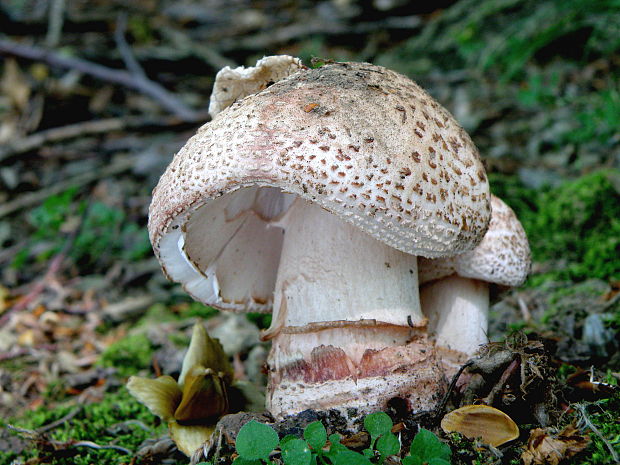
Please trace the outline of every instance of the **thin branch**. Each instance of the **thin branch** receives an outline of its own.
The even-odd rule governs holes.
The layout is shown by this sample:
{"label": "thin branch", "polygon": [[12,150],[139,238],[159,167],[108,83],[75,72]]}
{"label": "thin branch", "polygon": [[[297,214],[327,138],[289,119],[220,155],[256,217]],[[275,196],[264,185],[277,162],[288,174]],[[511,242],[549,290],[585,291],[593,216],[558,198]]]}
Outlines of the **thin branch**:
{"label": "thin branch", "polygon": [[[114,445],[100,445],[95,443],[91,441],[79,441],[72,443],[66,443],[66,445],[71,446],[77,447],[81,446],[96,449],[111,449],[116,450],[127,455],[133,454],[130,450],[120,446]],[[56,443],[57,441],[53,441]]]}
{"label": "thin branch", "polygon": [[176,125],[180,122],[175,118],[170,117],[155,119],[151,117],[126,117],[124,118],[110,118],[98,120],[87,121],[41,131],[19,139],[7,143],[0,147],[0,161],[15,155],[31,151],[48,144],[83,136],[88,135],[104,134],[109,132],[148,126],[165,127],[171,127]]}
{"label": "thin branch", "polygon": [[613,459],[615,464],[620,464],[620,456],[616,451],[614,446],[606,439],[602,433],[593,423],[590,419],[587,412],[587,406],[582,404],[573,404],[573,406],[581,415],[578,421],[578,426],[582,426],[589,429],[604,442],[605,445],[608,449]]}
{"label": "thin branch", "polygon": [[52,445],[55,450],[66,450],[72,447],[87,447],[99,450],[104,449],[113,449],[128,455],[133,454],[130,450],[120,446],[114,445],[101,445],[91,441],[75,441],[77,440],[61,441],[48,439],[45,435],[35,430],[26,429],[9,424],[5,426],[10,430],[14,431],[23,435],[28,439],[38,442]]}
{"label": "thin branch", "polygon": [[55,421],[40,427],[35,430],[36,433],[41,434],[51,430],[74,418],[77,414],[81,412],[83,406],[78,406],[67,414],[61,418]]}
{"label": "thin branch", "polygon": [[458,370],[453,377],[449,386],[441,401],[437,406],[434,411],[434,417],[437,418],[443,414],[444,410],[460,376],[466,368],[474,364],[474,360],[470,360],[463,364]]}
{"label": "thin branch", "polygon": [[40,61],[54,67],[73,69],[105,81],[121,85],[136,90],[149,96],[156,100],[162,107],[183,120],[192,122],[206,119],[206,112],[197,112],[187,106],[162,86],[144,77],[134,75],[124,70],[118,70],[106,67],[83,59],[64,56],[56,52],[32,46],[21,44],[8,40],[0,40],[0,53],[12,55],[36,61]]}
{"label": "thin branch", "polygon": [[130,157],[126,157],[118,159],[110,164],[99,169],[86,172],[72,177],[48,187],[32,192],[28,192],[13,200],[0,205],[0,218],[1,218],[21,209],[30,207],[39,203],[49,197],[60,193],[71,187],[82,186],[103,178],[119,174],[132,168],[136,161]]}
{"label": "thin branch", "polygon": [[53,0],[50,2],[49,11],[48,28],[45,42],[47,47],[54,47],[58,45],[61,36],[64,23],[65,7],[65,0]]}
{"label": "thin branch", "polygon": [[132,52],[130,47],[125,38],[127,23],[127,16],[126,12],[120,12],[117,17],[116,26],[114,36],[115,42],[125,65],[134,76],[144,79],[147,79],[146,74]]}
{"label": "thin branch", "polygon": [[417,29],[422,23],[420,16],[405,16],[403,17],[392,17],[373,22],[363,22],[355,24],[347,24],[343,22],[317,20],[292,24],[273,29],[268,32],[262,32],[249,36],[223,40],[219,44],[221,51],[228,52],[241,48],[253,50],[262,49],[269,49],[275,46],[305,37],[316,35],[341,35],[352,34],[365,35],[377,31],[381,31],[389,29]]}
{"label": "thin branch", "polygon": [[86,135],[90,135],[110,132],[124,129],[125,123],[122,118],[110,118],[101,120],[89,121],[50,129],[33,134],[6,144],[0,148],[0,161],[17,154],[31,151],[46,144]]}

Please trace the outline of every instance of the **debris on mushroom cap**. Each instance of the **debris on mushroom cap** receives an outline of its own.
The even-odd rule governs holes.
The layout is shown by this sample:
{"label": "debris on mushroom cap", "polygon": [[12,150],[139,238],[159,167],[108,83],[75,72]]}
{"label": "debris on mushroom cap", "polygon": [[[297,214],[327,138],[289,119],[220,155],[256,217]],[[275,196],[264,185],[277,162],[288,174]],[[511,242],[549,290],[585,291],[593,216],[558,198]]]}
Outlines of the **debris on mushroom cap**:
{"label": "debris on mushroom cap", "polygon": [[304,69],[236,103],[198,131],[173,160],[154,191],[150,209],[149,230],[154,249],[168,277],[183,284],[196,299],[223,309],[270,311],[283,233],[276,223],[297,196],[317,204],[380,241],[405,253],[434,257],[462,253],[476,246],[487,228],[490,215],[488,182],[475,145],[451,115],[421,88],[401,74],[367,63],[334,63],[318,69]]}
{"label": "debris on mushroom cap", "polygon": [[212,118],[236,101],[262,90],[274,83],[302,69],[303,65],[300,59],[286,55],[264,57],[256,63],[255,67],[246,68],[242,66],[233,69],[227,66],[222,69],[217,73],[210,100],[209,111]]}
{"label": "debris on mushroom cap", "polygon": [[531,258],[529,245],[525,231],[512,209],[496,196],[491,195],[491,206],[492,214],[489,228],[482,241],[475,249],[457,256],[432,260],[423,258],[419,258],[419,280],[421,284],[448,276],[455,273],[459,276],[474,279],[505,286],[515,287],[523,284],[529,272],[531,264]]}
{"label": "debris on mushroom cap", "polygon": [[441,422],[441,428],[446,432],[458,432],[471,439],[479,437],[486,443],[496,447],[515,439],[519,436],[519,430],[517,425],[508,415],[501,411],[492,407],[485,405],[468,405],[455,410],[445,415]]}

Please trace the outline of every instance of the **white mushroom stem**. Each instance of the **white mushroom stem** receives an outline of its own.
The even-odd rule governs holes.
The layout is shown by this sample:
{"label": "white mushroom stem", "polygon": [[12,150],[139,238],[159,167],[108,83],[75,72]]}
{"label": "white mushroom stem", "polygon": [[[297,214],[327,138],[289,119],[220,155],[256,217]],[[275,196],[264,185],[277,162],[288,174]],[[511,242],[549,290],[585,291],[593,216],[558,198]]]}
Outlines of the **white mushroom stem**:
{"label": "white mushroom stem", "polygon": [[423,310],[429,320],[429,335],[435,338],[437,346],[461,353],[470,358],[482,344],[488,342],[487,331],[488,327],[489,285],[483,281],[452,275],[429,283],[420,288],[420,297]]}
{"label": "white mushroom stem", "polygon": [[[386,378],[396,366],[411,365],[421,358],[428,359],[430,355],[403,349],[413,338],[425,335],[426,320],[420,309],[417,276],[417,258],[383,244],[314,204],[297,199],[278,226],[284,227],[285,235],[275,288],[273,322],[263,337],[274,340],[270,357],[270,410],[275,416],[309,408],[329,408],[333,396],[339,398],[333,405],[362,404],[357,391],[362,385],[357,380],[376,376],[378,384],[386,385]],[[278,394],[290,384],[297,383],[296,397]],[[279,404],[281,397],[288,405]],[[422,353],[427,349],[424,341]],[[322,385],[321,390],[312,389]]]}

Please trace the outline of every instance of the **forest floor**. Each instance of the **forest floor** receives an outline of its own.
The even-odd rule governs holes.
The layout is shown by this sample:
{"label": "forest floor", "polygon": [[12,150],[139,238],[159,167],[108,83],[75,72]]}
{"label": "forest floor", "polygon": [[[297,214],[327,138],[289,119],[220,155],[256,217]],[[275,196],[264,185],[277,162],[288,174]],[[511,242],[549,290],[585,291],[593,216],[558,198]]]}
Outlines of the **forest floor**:
{"label": "forest floor", "polygon": [[[554,405],[544,426],[531,410],[518,421],[522,433],[517,440],[496,450],[434,429],[452,448],[453,463],[520,463],[523,452],[555,439],[564,452],[546,462],[536,454],[530,463],[614,464],[620,454],[620,179],[620,15],[612,0],[598,0],[585,9],[579,0],[441,1],[441,9],[417,7],[398,1],[199,1],[145,0],[126,6],[118,2],[76,2],[23,0],[0,4],[0,329],[0,464],[188,463],[167,438],[166,426],[128,394],[125,386],[128,376],[178,375],[194,322],[201,319],[234,362],[236,375],[260,387],[266,382],[262,367],[269,347],[257,337],[270,323],[266,315],[229,316],[192,301],[181,288],[166,281],[152,252],[145,227],[152,188],[176,151],[209,117],[206,111],[215,73],[224,66],[252,65],[264,55],[291,54],[310,64],[312,58],[341,61],[368,61],[397,70],[417,81],[456,117],[473,138],[484,160],[493,192],[514,209],[528,234],[533,256],[532,273],[523,287],[498,295],[491,312],[490,340],[532,361],[533,353],[545,353],[545,373],[552,382],[532,384],[522,400],[535,388]],[[569,424],[575,427],[570,440],[560,434]]]}

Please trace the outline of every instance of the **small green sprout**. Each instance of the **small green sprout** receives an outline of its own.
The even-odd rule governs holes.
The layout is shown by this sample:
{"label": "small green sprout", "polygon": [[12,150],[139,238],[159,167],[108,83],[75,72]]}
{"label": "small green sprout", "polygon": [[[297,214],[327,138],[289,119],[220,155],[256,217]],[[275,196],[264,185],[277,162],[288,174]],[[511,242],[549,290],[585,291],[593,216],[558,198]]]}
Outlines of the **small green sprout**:
{"label": "small green sprout", "polygon": [[421,427],[420,430],[416,435],[411,445],[410,451],[410,455],[402,460],[403,465],[450,465],[450,461],[451,451],[448,445],[442,442],[431,432]]}
{"label": "small green sprout", "polygon": [[[303,439],[288,435],[279,440],[276,432],[269,426],[252,420],[244,425],[239,431],[236,442],[237,456],[232,465],[275,465],[271,458],[278,445],[281,452],[281,460],[284,465],[382,465],[388,456],[398,455],[401,449],[399,440],[391,431],[394,424],[387,414],[379,412],[367,416],[364,421],[364,425],[371,438],[370,447],[360,453],[349,449],[340,443],[340,436],[332,433],[328,438],[326,429],[319,420],[307,425],[303,433]],[[429,431],[422,428],[411,445],[411,455],[402,460],[403,465],[450,465],[450,448]],[[209,465],[205,462],[201,465]]]}

